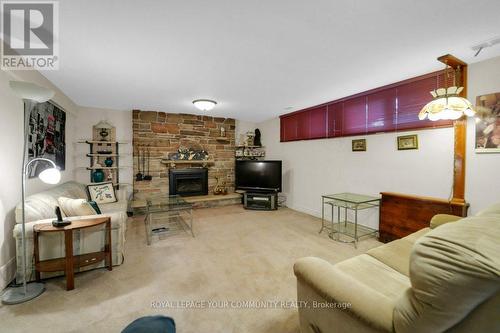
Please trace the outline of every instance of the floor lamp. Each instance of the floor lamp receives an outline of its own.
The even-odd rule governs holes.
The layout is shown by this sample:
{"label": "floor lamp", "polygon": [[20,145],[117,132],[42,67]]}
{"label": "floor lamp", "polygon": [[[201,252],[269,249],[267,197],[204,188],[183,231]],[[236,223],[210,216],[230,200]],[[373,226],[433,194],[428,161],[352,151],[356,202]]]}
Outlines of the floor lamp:
{"label": "floor lamp", "polygon": [[44,292],[45,288],[43,283],[27,283],[26,252],[25,213],[25,201],[26,177],[30,166],[37,161],[43,161],[51,165],[40,173],[38,177],[45,183],[50,184],[56,184],[60,181],[61,175],[54,162],[45,158],[36,158],[32,159],[27,162],[27,143],[30,115],[37,103],[42,103],[47,101],[53,97],[54,92],[46,88],[41,87],[29,82],[15,81],[11,81],[10,86],[14,93],[24,101],[24,139],[22,165],[22,232],[21,236],[22,244],[22,254],[23,284],[19,287],[8,288],[2,297],[2,304],[16,304],[28,301],[38,296]]}

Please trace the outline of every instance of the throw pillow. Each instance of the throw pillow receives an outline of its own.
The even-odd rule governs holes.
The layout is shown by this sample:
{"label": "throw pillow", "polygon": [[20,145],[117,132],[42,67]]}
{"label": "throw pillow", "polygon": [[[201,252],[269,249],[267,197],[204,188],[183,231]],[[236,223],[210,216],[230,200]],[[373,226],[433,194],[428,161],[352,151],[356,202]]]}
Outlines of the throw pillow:
{"label": "throw pillow", "polygon": [[72,216],[81,216],[94,215],[98,214],[96,210],[92,207],[92,205],[84,199],[75,199],[64,197],[59,197],[58,200],[59,205],[65,216],[71,217]]}
{"label": "throw pillow", "polygon": [[88,202],[96,212],[98,214],[102,214],[102,213],[99,207],[95,201],[88,201]]}
{"label": "throw pillow", "polygon": [[114,187],[112,182],[104,182],[106,183],[91,184],[87,185],[87,189],[89,197],[89,201],[93,201],[99,204],[112,203],[117,201]]}

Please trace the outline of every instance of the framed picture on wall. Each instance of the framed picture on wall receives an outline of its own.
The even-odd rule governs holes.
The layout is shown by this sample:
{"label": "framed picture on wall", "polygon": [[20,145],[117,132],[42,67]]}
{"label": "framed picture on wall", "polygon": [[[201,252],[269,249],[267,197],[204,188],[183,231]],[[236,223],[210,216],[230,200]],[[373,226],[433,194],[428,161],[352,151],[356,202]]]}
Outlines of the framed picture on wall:
{"label": "framed picture on wall", "polygon": [[416,135],[407,135],[405,136],[398,136],[397,139],[397,144],[398,150],[407,150],[418,149],[418,136]]}
{"label": "framed picture on wall", "polygon": [[353,152],[366,151],[367,148],[366,139],[355,139],[357,140],[352,140],[352,150]]}
{"label": "framed picture on wall", "polygon": [[[62,109],[50,101],[39,103],[33,108],[29,118],[28,139],[28,158],[31,159],[41,157],[52,160],[60,170],[65,170],[65,136],[66,114]],[[36,161],[28,171],[30,178],[38,177],[36,176],[47,167],[47,163],[42,161]]]}
{"label": "framed picture on wall", "polygon": [[478,96],[476,100],[476,123],[475,132],[476,136],[475,141],[475,147],[476,153],[500,153],[500,93],[494,93],[492,94]]}

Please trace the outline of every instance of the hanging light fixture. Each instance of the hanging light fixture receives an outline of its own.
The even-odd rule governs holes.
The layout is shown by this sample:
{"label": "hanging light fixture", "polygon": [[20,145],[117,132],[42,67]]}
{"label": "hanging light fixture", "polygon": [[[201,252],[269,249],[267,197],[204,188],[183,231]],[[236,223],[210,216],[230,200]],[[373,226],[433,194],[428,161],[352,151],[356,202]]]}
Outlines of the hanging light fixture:
{"label": "hanging light fixture", "polygon": [[195,107],[202,111],[209,111],[213,109],[217,103],[217,102],[212,100],[206,99],[198,99],[191,102],[193,103]]}
{"label": "hanging light fixture", "polygon": [[465,115],[469,117],[474,116],[476,112],[475,112],[471,103],[467,99],[460,96],[459,95],[464,88],[456,86],[456,76],[460,74],[460,67],[457,68],[457,72],[454,76],[454,84],[452,87],[448,87],[448,65],[445,61],[444,78],[445,76],[445,88],[440,88],[430,92],[433,97],[433,100],[425,105],[418,115],[419,119],[423,120],[427,118],[432,121],[445,120],[456,120]]}

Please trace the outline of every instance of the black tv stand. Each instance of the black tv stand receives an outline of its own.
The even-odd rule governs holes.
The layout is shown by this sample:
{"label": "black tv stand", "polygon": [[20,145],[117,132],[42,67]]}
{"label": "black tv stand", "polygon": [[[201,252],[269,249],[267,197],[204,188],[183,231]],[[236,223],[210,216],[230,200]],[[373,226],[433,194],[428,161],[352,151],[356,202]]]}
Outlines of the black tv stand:
{"label": "black tv stand", "polygon": [[277,210],[278,207],[277,192],[273,191],[274,192],[245,192],[243,198],[244,209],[257,210]]}

